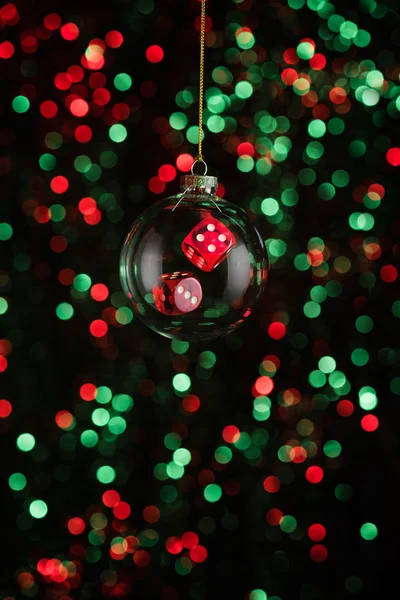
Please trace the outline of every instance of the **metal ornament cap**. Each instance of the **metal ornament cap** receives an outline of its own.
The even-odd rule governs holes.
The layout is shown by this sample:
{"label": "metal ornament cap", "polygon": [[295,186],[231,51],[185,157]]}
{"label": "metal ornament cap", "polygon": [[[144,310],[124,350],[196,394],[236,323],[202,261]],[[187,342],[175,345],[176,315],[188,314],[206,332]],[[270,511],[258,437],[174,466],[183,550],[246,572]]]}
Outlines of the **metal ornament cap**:
{"label": "metal ornament cap", "polygon": [[181,177],[180,182],[181,192],[189,189],[202,193],[215,194],[216,190],[218,186],[218,180],[215,176],[199,175],[185,175]]}

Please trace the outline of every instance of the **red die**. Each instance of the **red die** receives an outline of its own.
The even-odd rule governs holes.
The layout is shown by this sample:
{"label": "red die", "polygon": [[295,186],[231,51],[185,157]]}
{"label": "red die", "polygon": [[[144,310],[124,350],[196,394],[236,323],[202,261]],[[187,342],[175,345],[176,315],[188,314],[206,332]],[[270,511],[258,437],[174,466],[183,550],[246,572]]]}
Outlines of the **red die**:
{"label": "red die", "polygon": [[200,269],[207,272],[211,271],[218,265],[225,260],[229,251],[236,245],[236,240],[232,232],[221,222],[213,217],[209,217],[201,221],[186,237],[182,243],[182,250],[186,257],[196,266]]}
{"label": "red die", "polygon": [[160,313],[171,315],[177,315],[192,312],[198,308],[202,299],[202,290],[201,285],[197,278],[193,277],[193,274],[188,272],[175,272],[162,275],[161,279],[153,288],[153,294],[156,308]]}

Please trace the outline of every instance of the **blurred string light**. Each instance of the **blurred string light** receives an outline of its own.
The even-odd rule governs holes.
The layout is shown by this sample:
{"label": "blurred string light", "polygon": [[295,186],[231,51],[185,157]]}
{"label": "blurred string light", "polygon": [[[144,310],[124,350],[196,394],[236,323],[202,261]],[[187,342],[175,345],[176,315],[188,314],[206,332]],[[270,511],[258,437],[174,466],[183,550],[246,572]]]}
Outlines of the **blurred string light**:
{"label": "blurred string light", "polygon": [[[51,415],[48,440],[25,421],[13,422],[13,442],[21,464],[7,477],[11,495],[18,509],[17,528],[28,536],[46,522],[59,524],[58,506],[47,499],[46,485],[31,474],[32,465],[45,459],[57,431],[61,457],[90,457],[89,485],[93,487],[92,506],[79,508],[80,516],[64,516],[65,532],[72,540],[25,562],[17,576],[17,588],[27,597],[40,597],[42,584],[68,597],[87,581],[86,565],[102,564],[102,589],[119,598],[131,592],[118,581],[120,565],[142,569],[165,560],[183,578],[208,559],[207,540],[218,530],[221,505],[225,513],[220,526],[234,532],[239,520],[231,508],[248,474],[257,472],[258,490],[269,506],[255,509],[266,541],[304,544],[310,561],[321,564],[337,553],[327,512],[316,523],[287,496],[298,496],[306,485],[308,499],[322,491],[340,507],[351,504],[360,484],[347,481],[340,468],[351,452],[350,435],[360,434],[365,444],[380,434],[380,387],[370,377],[371,364],[398,365],[398,350],[374,346],[371,340],[381,327],[381,316],[372,311],[369,298],[389,295],[399,277],[394,261],[399,249],[392,241],[387,213],[396,201],[393,176],[400,163],[400,150],[393,134],[400,114],[400,91],[395,51],[400,42],[395,28],[380,48],[380,30],[390,25],[390,8],[384,3],[364,1],[350,11],[316,0],[288,0],[287,5],[271,9],[282,32],[280,45],[270,45],[249,2],[234,0],[220,30],[207,18],[206,45],[220,51],[220,64],[213,65],[205,86],[205,144],[210,138],[243,183],[245,209],[269,229],[265,239],[273,271],[293,283],[301,303],[298,312],[273,307],[260,318],[266,341],[249,387],[245,418],[224,412],[225,423],[218,435],[213,435],[203,463],[201,441],[192,442],[189,434],[198,414],[210,410],[207,393],[198,391],[221,367],[227,357],[214,349],[199,351],[194,371],[187,366],[194,350],[185,342],[172,342],[168,357],[161,349],[154,360],[171,364],[169,381],[151,381],[143,359],[127,366],[141,396],[161,407],[172,398],[180,412],[172,426],[168,418],[152,464],[156,493],[138,517],[124,497],[129,474],[119,451],[130,438],[140,401],[116,380],[113,389],[104,383],[103,369],[76,386],[77,403],[72,412],[62,408]],[[76,324],[83,328],[96,361],[100,354],[107,364],[119,358],[118,331],[135,318],[113,280],[99,280],[95,257],[85,265],[79,258],[79,238],[94,232],[110,255],[118,252],[121,241],[116,231],[126,208],[116,174],[141,115],[140,110],[154,94],[155,82],[137,82],[134,65],[129,73],[120,60],[130,34],[163,14],[152,0],[138,0],[132,21],[91,40],[79,16],[64,20],[57,12],[49,12],[34,28],[22,10],[10,2],[0,9],[1,34],[0,59],[12,90],[7,102],[18,127],[28,127],[34,118],[40,132],[33,189],[23,194],[22,211],[30,231],[39,231],[53,253],[62,259],[56,278],[59,296],[51,302],[61,332]],[[170,114],[154,115],[151,128],[169,155],[146,182],[131,182],[128,200],[141,203],[147,190],[156,197],[192,165],[198,133],[194,118],[198,90],[189,85],[171,94],[175,104]],[[7,377],[20,336],[11,323],[19,311],[11,281],[31,272],[41,282],[49,269],[14,243],[18,226],[3,212],[0,221],[0,246],[13,254],[10,272],[0,271],[0,316],[9,332],[0,342],[0,377]],[[157,82],[168,47],[148,42],[141,56]],[[37,51],[52,52],[56,42],[71,59],[59,72],[40,73],[43,61]],[[181,506],[199,506],[202,514],[189,532],[174,525]],[[0,174],[5,177],[17,169],[8,131],[1,132],[5,152],[0,159]],[[352,532],[370,545],[379,537],[379,524],[352,520]],[[286,383],[281,376],[285,344],[289,345],[293,363],[301,365],[302,373]],[[351,325],[339,350],[331,351],[339,314],[346,310]],[[248,586],[249,600],[279,600],[268,576],[265,588]],[[343,580],[340,594],[360,592],[365,586],[361,577],[350,572]],[[13,420],[14,398],[0,398],[0,419]],[[387,330],[400,318],[400,300],[391,297]],[[385,395],[400,396],[400,379],[392,375],[385,384]],[[54,476],[57,482],[68,481],[68,470],[60,461]],[[307,210],[308,222],[298,230],[297,211]],[[238,480],[224,477],[235,464],[241,466]],[[41,88],[40,77],[52,78],[52,87]],[[228,178],[220,184],[219,194],[233,185]],[[318,590],[302,589],[305,597],[318,597]],[[314,38],[300,37],[297,32],[310,29]],[[326,424],[332,418],[337,425],[333,433]],[[194,501],[189,490],[192,484],[198,494]]]}

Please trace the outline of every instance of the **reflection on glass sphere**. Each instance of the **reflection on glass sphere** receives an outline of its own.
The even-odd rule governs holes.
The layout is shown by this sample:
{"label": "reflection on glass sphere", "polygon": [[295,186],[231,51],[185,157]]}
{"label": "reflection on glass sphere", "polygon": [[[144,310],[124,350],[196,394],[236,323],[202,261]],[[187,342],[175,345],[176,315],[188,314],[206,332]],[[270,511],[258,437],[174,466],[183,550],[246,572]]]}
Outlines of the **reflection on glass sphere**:
{"label": "reflection on glass sphere", "polygon": [[166,337],[181,340],[205,340],[228,334],[244,322],[251,312],[262,292],[266,282],[268,262],[263,241],[243,210],[227,201],[214,197],[216,179],[211,177],[188,176],[183,178],[184,193],[158,202],[145,211],[135,222],[124,243],[121,255],[120,272],[122,286],[137,316],[151,329]]}

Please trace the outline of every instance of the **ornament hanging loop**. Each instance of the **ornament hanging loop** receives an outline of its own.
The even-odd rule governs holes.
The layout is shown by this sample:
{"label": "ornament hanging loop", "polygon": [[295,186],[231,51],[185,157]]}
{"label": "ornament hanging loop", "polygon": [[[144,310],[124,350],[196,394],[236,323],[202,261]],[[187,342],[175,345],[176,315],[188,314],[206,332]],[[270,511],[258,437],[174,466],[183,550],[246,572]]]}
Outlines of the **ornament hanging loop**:
{"label": "ornament hanging loop", "polygon": [[207,174],[208,168],[207,164],[203,158],[201,157],[196,157],[191,167],[191,171],[192,175],[195,175],[194,170],[196,164],[199,163],[203,163],[204,167],[204,173],[200,174],[204,176]]}

